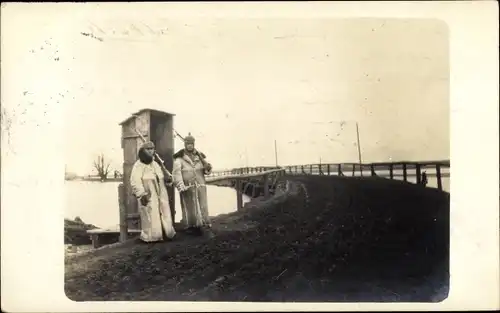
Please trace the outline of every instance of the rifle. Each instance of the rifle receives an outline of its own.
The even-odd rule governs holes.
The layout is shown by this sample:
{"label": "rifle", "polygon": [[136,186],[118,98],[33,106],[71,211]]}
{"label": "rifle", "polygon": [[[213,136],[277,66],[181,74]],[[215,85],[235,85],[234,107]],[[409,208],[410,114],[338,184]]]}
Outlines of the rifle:
{"label": "rifle", "polygon": [[[204,167],[207,167],[208,164],[209,166],[209,164],[205,159],[199,152],[198,155],[199,156],[202,163]],[[182,136],[174,129],[173,129],[175,133],[183,142],[185,141],[183,136]]]}

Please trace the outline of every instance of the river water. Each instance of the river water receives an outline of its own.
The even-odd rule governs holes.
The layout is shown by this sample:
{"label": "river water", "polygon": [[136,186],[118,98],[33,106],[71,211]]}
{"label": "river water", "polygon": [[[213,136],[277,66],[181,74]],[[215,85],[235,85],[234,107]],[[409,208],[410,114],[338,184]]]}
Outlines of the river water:
{"label": "river water", "polygon": [[[65,181],[65,199],[64,218],[73,219],[78,216],[86,223],[93,224],[101,228],[117,228],[119,223],[118,188],[119,182],[106,182],[106,183],[82,181]],[[210,216],[230,213],[236,211],[237,199],[235,190],[231,188],[208,185],[207,188],[208,192],[209,210]],[[179,222],[182,217],[180,210],[180,202],[178,193],[176,191],[176,222]],[[249,202],[250,198],[244,195],[243,198],[243,203]]]}

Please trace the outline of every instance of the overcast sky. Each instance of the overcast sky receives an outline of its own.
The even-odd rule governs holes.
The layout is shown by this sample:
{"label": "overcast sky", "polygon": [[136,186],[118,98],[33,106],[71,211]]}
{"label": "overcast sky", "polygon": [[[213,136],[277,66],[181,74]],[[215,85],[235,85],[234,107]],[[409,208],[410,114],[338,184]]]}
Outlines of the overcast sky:
{"label": "overcast sky", "polygon": [[[39,72],[52,72],[45,79],[47,101],[59,100],[66,107],[65,126],[66,138],[64,147],[68,169],[81,174],[91,172],[94,155],[101,152],[113,160],[113,166],[120,170],[123,161],[120,143],[121,130],[118,123],[142,108],[152,108],[176,114],[174,122],[176,130],[184,135],[190,132],[197,138],[197,147],[207,155],[215,168],[229,168],[250,165],[274,165],[274,139],[278,148],[278,161],[281,165],[320,162],[358,162],[355,120],[359,123],[362,161],[449,159],[449,90],[448,35],[445,24],[432,20],[332,19],[196,19],[188,20],[90,20],[72,25],[52,38],[32,47],[30,52],[22,51],[26,71],[36,66]],[[29,90],[25,97],[35,92],[39,102],[44,90]],[[176,140],[176,150],[182,147],[182,142]],[[102,40],[80,34],[91,33]]]}

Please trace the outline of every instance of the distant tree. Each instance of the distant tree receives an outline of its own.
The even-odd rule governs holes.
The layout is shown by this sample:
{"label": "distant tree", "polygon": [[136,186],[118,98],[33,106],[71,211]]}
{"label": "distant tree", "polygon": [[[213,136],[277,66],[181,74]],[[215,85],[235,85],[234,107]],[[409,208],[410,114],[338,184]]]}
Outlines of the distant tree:
{"label": "distant tree", "polygon": [[104,154],[101,153],[94,162],[94,168],[96,169],[97,173],[101,180],[102,181],[108,180],[107,179],[109,172],[110,162],[106,160],[105,161]]}

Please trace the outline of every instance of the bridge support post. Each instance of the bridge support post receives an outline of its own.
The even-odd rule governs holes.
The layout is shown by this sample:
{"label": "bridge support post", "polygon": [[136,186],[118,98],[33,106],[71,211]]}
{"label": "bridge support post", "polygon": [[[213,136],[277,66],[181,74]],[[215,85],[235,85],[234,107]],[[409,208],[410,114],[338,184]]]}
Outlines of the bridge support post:
{"label": "bridge support post", "polygon": [[236,188],[237,194],[236,192],[237,198],[237,210],[241,210],[243,206],[242,191],[242,182],[240,179],[236,179]]}
{"label": "bridge support post", "polygon": [[416,180],[417,184],[421,184],[421,166],[418,162],[416,165]]}
{"label": "bridge support post", "polygon": [[118,191],[119,213],[119,218],[120,236],[119,238],[121,243],[128,239],[128,230],[127,215],[125,203],[125,194],[124,185],[123,183],[118,185]]}
{"label": "bridge support post", "polygon": [[436,164],[436,176],[438,189],[442,191],[443,190],[442,185],[441,171],[441,167],[440,164]]}
{"label": "bridge support post", "polygon": [[269,195],[269,175],[264,175],[264,181],[263,185],[264,191],[264,196],[267,198]]}
{"label": "bridge support post", "polygon": [[406,183],[407,181],[407,164],[405,163],[403,163],[403,178]]}

